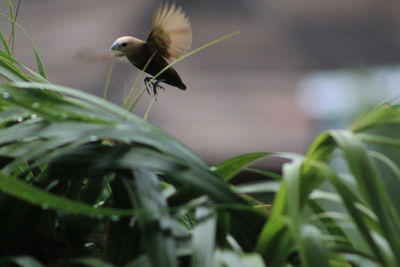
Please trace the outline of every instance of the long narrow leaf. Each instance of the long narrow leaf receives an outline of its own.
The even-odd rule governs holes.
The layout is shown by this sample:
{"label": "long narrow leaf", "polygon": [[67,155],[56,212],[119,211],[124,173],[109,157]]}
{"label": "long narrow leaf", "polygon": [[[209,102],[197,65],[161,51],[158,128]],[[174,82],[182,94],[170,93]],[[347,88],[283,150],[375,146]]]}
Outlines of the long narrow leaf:
{"label": "long narrow leaf", "polygon": [[216,218],[215,213],[212,209],[203,207],[199,207],[196,211],[195,216],[197,223],[193,231],[192,244],[193,254],[191,264],[192,267],[213,266],[214,264],[215,258],[214,254],[216,226]]}
{"label": "long narrow leaf", "polygon": [[0,13],[0,16],[7,18],[11,23],[19,28],[24,35],[28,42],[31,47],[32,51],[33,51],[37,67],[40,74],[45,78],[46,78],[46,73],[38,51],[31,38],[24,28],[15,21],[14,18],[10,18],[10,17],[2,13]]}
{"label": "long narrow leaf", "polygon": [[[146,170],[140,169],[134,170],[134,182],[130,178],[123,180],[126,182],[128,191],[134,198],[135,205],[140,209],[148,210],[152,213],[143,214],[140,218],[139,222],[142,230],[145,235],[144,241],[146,246],[147,252],[154,266],[167,267],[173,267],[178,265],[175,244],[172,234],[172,222],[167,209],[166,202],[161,192],[161,189],[155,174]],[[131,187],[127,184],[135,185]]]}
{"label": "long narrow leaf", "polygon": [[228,181],[234,177],[237,174],[248,166],[258,160],[268,156],[272,154],[270,153],[251,153],[243,155],[242,155],[232,158],[221,163],[214,167],[213,168],[214,173],[226,181]]}
{"label": "long narrow leaf", "polygon": [[322,234],[315,226],[309,225],[304,225],[301,230],[301,250],[304,249],[304,255],[302,265],[312,267],[322,267],[329,266],[329,260],[328,251],[322,239]]}
{"label": "long narrow leaf", "polygon": [[400,228],[400,218],[389,198],[387,191],[375,166],[369,157],[368,158],[367,150],[356,136],[348,131],[332,131],[331,133],[343,151],[349,168],[355,177],[364,196],[372,207],[378,218],[381,228],[397,259],[400,263],[400,244],[396,238],[396,234]]}
{"label": "long narrow leaf", "polygon": [[47,192],[17,179],[0,174],[0,190],[15,197],[29,202],[33,204],[40,205],[45,208],[50,208],[78,214],[97,217],[126,216],[131,216],[138,213],[137,211],[106,208],[95,208],[87,204],[66,199]]}
{"label": "long narrow leaf", "polygon": [[7,54],[10,55],[12,54],[11,50],[8,44],[6,39],[5,38],[5,37],[1,31],[0,34],[0,40],[3,45],[4,48]]}

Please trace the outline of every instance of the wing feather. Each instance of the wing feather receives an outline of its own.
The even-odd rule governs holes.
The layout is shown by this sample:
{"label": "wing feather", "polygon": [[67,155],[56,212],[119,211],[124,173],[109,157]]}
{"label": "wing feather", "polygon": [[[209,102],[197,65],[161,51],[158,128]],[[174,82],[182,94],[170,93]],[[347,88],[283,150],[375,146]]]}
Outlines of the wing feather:
{"label": "wing feather", "polygon": [[169,3],[167,2],[159,7],[156,11],[153,17],[152,29],[146,42],[147,44],[158,51],[163,56],[167,59],[175,59],[186,53],[190,49],[192,41],[192,34],[191,25],[184,11],[174,3]]}

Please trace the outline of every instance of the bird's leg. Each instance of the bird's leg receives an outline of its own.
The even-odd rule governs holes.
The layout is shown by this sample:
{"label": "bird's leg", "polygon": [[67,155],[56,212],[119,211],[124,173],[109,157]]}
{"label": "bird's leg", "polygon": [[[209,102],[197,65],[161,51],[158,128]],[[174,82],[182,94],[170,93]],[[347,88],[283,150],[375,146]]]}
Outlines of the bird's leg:
{"label": "bird's leg", "polygon": [[155,82],[153,84],[153,92],[155,96],[157,93],[157,89],[161,89],[165,91],[165,88],[158,83],[162,82],[163,81],[155,80]]}
{"label": "bird's leg", "polygon": [[150,91],[149,89],[151,82],[150,82],[152,78],[151,77],[148,77],[144,78],[145,87],[147,91],[147,92],[150,96]]}
{"label": "bird's leg", "polygon": [[144,80],[147,92],[150,94],[150,90],[149,92],[150,86],[152,87],[154,96],[156,97],[158,88],[159,89],[161,89],[165,91],[165,88],[159,84],[163,80],[153,80],[153,82],[151,77],[146,77]]}

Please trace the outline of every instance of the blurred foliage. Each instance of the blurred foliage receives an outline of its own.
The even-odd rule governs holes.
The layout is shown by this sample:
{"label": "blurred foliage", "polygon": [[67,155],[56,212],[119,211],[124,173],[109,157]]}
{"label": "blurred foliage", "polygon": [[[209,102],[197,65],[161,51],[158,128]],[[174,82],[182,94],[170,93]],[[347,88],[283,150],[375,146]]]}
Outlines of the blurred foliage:
{"label": "blurred foliage", "polygon": [[[400,125],[400,106],[387,104],[376,107],[362,116],[347,130],[334,130],[323,133],[314,141],[306,155],[283,153],[252,153],[229,159],[216,166],[210,167],[182,144],[157,127],[130,112],[103,99],[74,89],[52,84],[48,81],[37,50],[24,30],[15,21],[13,15],[8,17],[12,25],[12,37],[16,28],[21,29],[32,46],[36,59],[38,72],[33,71],[18,61],[13,54],[13,37],[8,39],[0,31],[0,38],[3,48],[0,52],[0,74],[3,80],[0,84],[0,266],[249,266],[400,266],[400,239],[396,236],[400,229],[400,209],[396,192],[400,186],[400,169],[395,159],[381,152],[384,147],[399,149],[400,139],[386,131],[375,131],[387,125]],[[285,157],[291,160],[283,166],[282,176],[248,167],[256,161],[269,156]],[[237,185],[229,184],[230,179],[244,170],[254,172],[270,178],[260,182]],[[274,194],[273,201],[265,202],[267,194]],[[11,15],[14,9],[9,0]]]}

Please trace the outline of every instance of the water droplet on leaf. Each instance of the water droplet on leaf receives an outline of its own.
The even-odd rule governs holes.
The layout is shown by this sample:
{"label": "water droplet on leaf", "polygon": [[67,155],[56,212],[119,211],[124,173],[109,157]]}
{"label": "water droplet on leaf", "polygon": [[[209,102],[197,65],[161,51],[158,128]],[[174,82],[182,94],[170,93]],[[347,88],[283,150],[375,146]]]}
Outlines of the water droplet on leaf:
{"label": "water droplet on leaf", "polygon": [[95,142],[99,140],[100,139],[96,136],[93,135],[89,136],[89,140],[92,142]]}
{"label": "water droplet on leaf", "polygon": [[134,227],[136,223],[137,219],[136,217],[132,217],[129,223],[129,227]]}
{"label": "water droplet on leaf", "polygon": [[87,248],[96,246],[95,245],[95,243],[93,242],[87,242],[89,243],[85,243],[84,246]]}
{"label": "water droplet on leaf", "polygon": [[33,108],[37,108],[40,107],[40,103],[38,102],[34,102],[32,105]]}
{"label": "water droplet on leaf", "polygon": [[116,215],[113,215],[110,217],[111,221],[117,222],[118,220],[119,222],[120,217]]}

